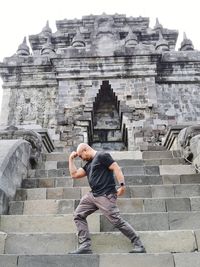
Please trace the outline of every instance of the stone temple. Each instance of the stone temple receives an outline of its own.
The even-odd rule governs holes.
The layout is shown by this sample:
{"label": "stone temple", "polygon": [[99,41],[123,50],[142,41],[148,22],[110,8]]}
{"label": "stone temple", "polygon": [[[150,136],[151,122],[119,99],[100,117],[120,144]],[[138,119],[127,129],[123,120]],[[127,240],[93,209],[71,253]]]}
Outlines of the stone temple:
{"label": "stone temple", "polygon": [[[179,48],[177,46],[178,30],[164,28],[157,18],[154,28],[149,27],[149,17],[129,17],[119,14],[111,15],[103,14],[84,16],[80,19],[56,21],[57,32],[52,32],[48,22],[41,32],[35,35],[31,35],[18,46],[14,55],[7,57],[0,64],[0,75],[3,81],[3,97],[0,124],[0,215],[0,266],[11,267],[33,267],[53,266],[102,267],[133,266],[142,267],[200,267],[200,140],[200,51],[195,49],[192,42],[185,34]],[[72,214],[80,198],[88,188],[87,180],[73,181],[69,176],[67,157],[83,141],[96,149],[109,151],[120,165],[126,177],[127,191],[126,195],[118,200],[123,215],[140,233],[148,253],[141,257],[137,255],[123,254],[129,250],[131,244],[98,213],[89,219],[95,254],[88,257],[80,256],[76,258],[66,254],[77,246]]]}

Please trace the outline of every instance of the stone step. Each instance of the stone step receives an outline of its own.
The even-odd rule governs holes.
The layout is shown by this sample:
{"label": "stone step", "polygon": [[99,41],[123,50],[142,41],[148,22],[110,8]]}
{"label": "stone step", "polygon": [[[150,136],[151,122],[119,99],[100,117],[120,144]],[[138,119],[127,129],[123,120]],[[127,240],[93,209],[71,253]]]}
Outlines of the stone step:
{"label": "stone step", "polygon": [[[194,174],[172,175],[174,174],[168,175],[148,175],[146,174],[136,175],[132,176],[130,172],[129,174],[125,175],[125,182],[127,186],[136,185],[150,185],[173,184],[200,184],[200,174]],[[68,177],[36,178],[28,178],[23,180],[21,186],[23,188],[41,188],[64,187],[82,187],[86,186],[87,187],[89,186],[88,182],[87,177],[85,177],[81,179],[72,179],[72,178],[68,176]],[[118,182],[115,183],[118,185]],[[127,173],[129,172],[128,170]]]}
{"label": "stone step", "polygon": [[158,159],[163,158],[161,159],[172,158],[181,157],[181,155],[180,151],[146,151],[142,152],[142,159]]}
{"label": "stone step", "polygon": [[[169,230],[192,229],[200,229],[200,211],[184,211],[182,212],[160,212],[126,213],[121,213],[121,216],[128,222],[138,231],[154,231]],[[63,214],[57,215],[1,215],[1,223],[0,230],[7,232],[70,232],[75,231],[75,228],[72,214]],[[94,223],[90,228],[95,230],[97,232],[110,232],[117,231],[114,226],[109,223],[105,217],[99,213],[96,213],[88,217],[88,221]]]}
{"label": "stone step", "polygon": [[[131,159],[121,160],[117,160],[117,162],[121,167],[128,166],[143,166],[148,165],[146,166],[153,165],[168,165],[183,164],[187,164],[183,158],[179,157],[175,158],[157,159],[138,160]],[[57,169],[68,168],[69,164],[68,161],[64,160],[66,161],[46,161],[39,165],[39,169],[46,169],[44,170]],[[81,167],[84,165],[82,161],[76,160],[76,165],[77,167]]]}
{"label": "stone step", "polygon": [[60,254],[42,255],[0,255],[0,261],[3,267],[44,267],[48,266],[61,267],[61,266],[70,267],[74,266],[77,267],[122,267],[120,266],[129,267],[200,267],[200,253],[196,252],[190,253],[149,253],[140,255],[140,254],[113,253],[100,254],[86,255],[69,255],[58,253]]}
{"label": "stone step", "polygon": [[[156,198],[183,197],[181,198],[200,196],[200,184],[165,184],[160,185],[144,185],[126,186],[126,191],[122,198]],[[15,198],[16,201],[32,200],[41,199],[79,199],[86,193],[91,190],[89,187],[83,186],[85,187],[59,187],[39,188],[19,189],[17,190]]]}
{"label": "stone step", "polygon": [[[174,165],[170,164],[172,165],[162,165],[156,166],[152,165],[144,166],[125,166],[121,168],[125,176],[135,175],[177,175],[196,174],[196,171],[194,166],[190,165],[186,165],[180,164],[182,165]],[[49,170],[39,169],[29,170],[28,173],[28,178],[43,178],[66,177],[70,176],[69,169],[67,168],[63,168],[59,169],[47,169]]]}
{"label": "stone step", "polygon": [[[14,233],[9,233],[4,242],[4,248],[5,254],[15,254],[36,255],[57,253],[60,254],[65,254],[76,249],[77,245],[77,238],[75,234],[65,233],[26,233],[22,234]],[[185,230],[181,231],[140,232],[140,236],[145,246],[148,253],[160,253],[173,252],[177,253],[184,252],[192,252],[198,249],[200,240],[200,230],[192,231]],[[92,244],[92,248],[95,253],[126,253],[132,249],[132,245],[128,239],[120,233],[115,233],[111,232],[109,233],[91,233]]]}
{"label": "stone step", "polygon": [[[71,214],[49,215],[1,215],[0,218],[1,221],[0,230],[7,233],[41,233],[45,232],[50,233],[61,233],[59,232],[68,233],[76,233],[76,228],[75,224],[73,220],[73,215]],[[91,232],[100,232],[100,214],[93,214],[88,217],[88,222]]]}
{"label": "stone step", "polygon": [[[120,211],[124,213],[147,212],[157,212],[180,211],[200,211],[200,197],[192,197],[190,198],[120,198],[117,200],[117,204]],[[72,214],[76,208],[80,200],[67,199],[55,200],[48,199],[50,200],[39,200],[14,201],[9,202],[9,215],[15,215],[20,214],[29,215],[36,214],[34,215],[47,214]]]}
{"label": "stone step", "polygon": [[62,266],[69,267],[75,266],[82,267],[86,267],[90,266],[95,267],[119,267],[123,266],[130,267],[164,267],[199,267],[200,259],[200,253],[181,253],[175,254],[167,253],[145,254],[145,255],[118,253],[107,254],[79,255],[65,255],[67,254],[59,255],[33,255],[29,256],[23,255],[0,255],[0,261],[2,262],[2,266],[11,267],[40,267],[53,266],[58,267]]}
{"label": "stone step", "polygon": [[[171,163],[170,165],[164,164],[166,165],[151,165],[153,164],[145,165],[141,165],[137,166],[137,165],[132,166],[127,164],[126,166],[121,167],[122,170],[125,175],[146,175],[160,175],[158,174],[165,175],[170,175],[195,174],[196,172],[195,167],[191,165],[181,164],[176,164],[176,165]],[[28,171],[28,177],[31,178],[46,178],[46,177],[50,178],[55,177],[63,177],[70,176],[70,173],[68,167],[66,168],[52,169],[53,165],[50,169],[32,169]]]}
{"label": "stone step", "polygon": [[[28,177],[31,178],[44,178],[49,177],[47,178],[58,177],[63,177],[70,176],[69,169],[67,168],[62,168],[58,169],[50,169],[46,170],[42,169],[29,170],[28,173]],[[160,171],[159,166],[125,166],[121,168],[123,169],[122,170],[125,175],[135,174],[136,175],[159,175],[160,173]],[[188,165],[184,165],[187,166],[188,168]]]}
{"label": "stone step", "polygon": [[[200,227],[200,212],[196,212],[188,211],[190,212],[185,211],[187,212],[170,212],[144,213],[124,214],[122,215],[124,219],[128,222],[138,231],[152,231],[169,230],[192,229],[199,229]],[[103,215],[100,215],[100,231],[103,232],[117,231]]]}
{"label": "stone step", "polygon": [[[115,160],[134,159],[134,160],[147,159],[161,159],[181,157],[180,151],[146,151],[142,152],[138,150],[134,151],[108,151],[112,156]],[[44,159],[47,161],[68,161],[69,154],[67,153],[52,152],[44,155]]]}

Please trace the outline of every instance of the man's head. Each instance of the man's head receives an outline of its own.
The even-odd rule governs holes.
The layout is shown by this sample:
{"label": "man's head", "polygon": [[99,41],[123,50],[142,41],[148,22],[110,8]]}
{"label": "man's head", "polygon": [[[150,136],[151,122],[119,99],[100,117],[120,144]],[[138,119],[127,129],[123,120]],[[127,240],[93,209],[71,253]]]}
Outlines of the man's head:
{"label": "man's head", "polygon": [[82,159],[86,161],[89,161],[90,160],[95,156],[96,152],[96,151],[91,148],[88,144],[82,143],[78,145],[77,150],[77,155]]}

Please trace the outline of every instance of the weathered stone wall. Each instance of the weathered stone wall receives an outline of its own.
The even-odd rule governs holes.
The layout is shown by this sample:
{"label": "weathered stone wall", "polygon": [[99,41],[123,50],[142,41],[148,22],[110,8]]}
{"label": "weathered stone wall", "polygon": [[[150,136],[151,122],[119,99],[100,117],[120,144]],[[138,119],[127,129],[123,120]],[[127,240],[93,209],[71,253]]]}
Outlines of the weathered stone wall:
{"label": "weathered stone wall", "polygon": [[6,213],[7,211],[8,200],[12,199],[15,196],[16,188],[20,186],[23,178],[27,177],[27,173],[29,165],[29,161],[31,148],[30,144],[26,141],[22,140],[0,140],[0,197],[0,214]]}
{"label": "weathered stone wall", "polygon": [[200,105],[199,98],[200,84],[198,83],[184,84],[158,84],[156,87],[157,103],[157,107],[158,119],[162,120],[166,125],[181,124],[184,122],[188,123],[200,121]]}
{"label": "weathered stone wall", "polygon": [[[31,55],[25,39],[18,48],[17,53],[0,64],[0,73],[4,82],[3,87],[4,91],[1,124],[5,126],[10,125],[38,125],[49,130],[50,135],[55,142],[57,148],[72,149],[80,142],[89,142],[96,138],[94,131],[95,122],[94,115],[97,98],[104,82],[107,81],[117,102],[117,110],[119,118],[120,129],[123,141],[128,149],[132,150],[143,144],[143,148],[153,145],[161,145],[161,140],[170,125],[188,122],[195,122],[199,120],[200,106],[198,102],[198,95],[200,80],[200,52],[194,49],[192,42],[185,36],[179,51],[174,51],[178,35],[178,31],[166,29],[158,21],[153,29],[149,28],[149,18],[127,18],[123,15],[109,15],[103,14],[99,16],[86,16],[79,20],[67,20],[57,21],[57,32],[53,33],[48,24],[43,29],[41,33],[29,37],[33,55]],[[100,119],[99,123],[105,126],[107,115]],[[118,133],[110,134],[118,137]]]}

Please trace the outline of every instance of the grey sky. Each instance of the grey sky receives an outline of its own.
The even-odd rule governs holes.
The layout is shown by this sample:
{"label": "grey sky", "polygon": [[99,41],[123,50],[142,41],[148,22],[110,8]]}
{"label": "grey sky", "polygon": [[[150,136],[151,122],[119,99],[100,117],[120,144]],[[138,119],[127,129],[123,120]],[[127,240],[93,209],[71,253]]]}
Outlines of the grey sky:
{"label": "grey sky", "polygon": [[[142,16],[150,18],[150,27],[154,27],[156,18],[158,16],[159,22],[166,28],[179,30],[179,36],[177,48],[178,49],[183,36],[183,32],[186,32],[188,38],[192,39],[195,49],[200,50],[200,37],[199,30],[200,20],[198,0],[192,0],[188,1],[184,0],[169,0],[165,1],[159,0],[125,0],[121,1],[105,0],[54,0],[2,0],[0,6],[1,13],[0,18],[0,31],[1,35],[0,50],[0,61],[2,62],[3,58],[14,54],[22,41],[24,36],[26,36],[39,33],[45,25],[48,19],[50,26],[55,33],[56,29],[55,22],[57,20],[78,18],[79,19],[85,15],[99,15],[104,12],[107,14],[126,14],[126,16],[134,16],[132,17]],[[2,82],[0,80],[0,107],[1,105],[1,99],[2,91],[1,86]]]}

